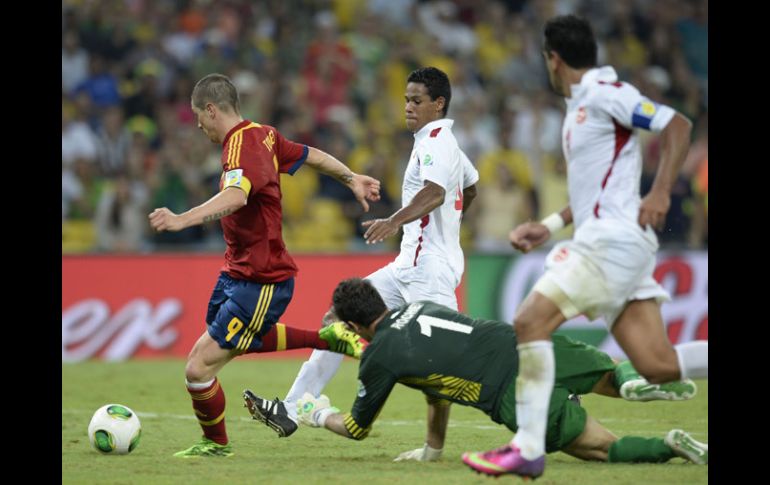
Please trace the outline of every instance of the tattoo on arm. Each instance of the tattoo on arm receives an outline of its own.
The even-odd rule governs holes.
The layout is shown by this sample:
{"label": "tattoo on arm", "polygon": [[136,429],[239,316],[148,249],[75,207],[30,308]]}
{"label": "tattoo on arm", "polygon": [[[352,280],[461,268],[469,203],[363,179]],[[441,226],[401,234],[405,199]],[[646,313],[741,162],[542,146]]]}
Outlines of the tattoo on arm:
{"label": "tattoo on arm", "polygon": [[211,215],[203,217],[203,223],[212,221],[217,220],[228,215],[234,211],[231,209],[227,209],[217,213]]}
{"label": "tattoo on arm", "polygon": [[345,174],[341,176],[340,179],[344,184],[348,184],[352,181],[353,177],[353,175],[351,174]]}

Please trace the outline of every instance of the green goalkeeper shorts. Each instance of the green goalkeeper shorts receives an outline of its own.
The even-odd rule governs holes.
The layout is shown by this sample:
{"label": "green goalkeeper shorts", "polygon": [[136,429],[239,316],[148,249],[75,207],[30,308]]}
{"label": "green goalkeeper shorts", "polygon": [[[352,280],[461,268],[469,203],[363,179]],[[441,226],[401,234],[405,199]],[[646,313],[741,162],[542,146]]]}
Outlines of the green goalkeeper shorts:
{"label": "green goalkeeper shorts", "polygon": [[[584,430],[587,416],[586,412],[578,403],[568,399],[569,394],[588,394],[607,372],[614,370],[615,366],[610,356],[591,346],[560,335],[553,335],[552,338],[556,367],[554,388],[550,400],[546,433],[546,452],[550,453],[561,450],[577,438]],[[517,431],[516,416],[515,378],[508,387],[502,397],[499,413],[501,421],[512,431]]]}

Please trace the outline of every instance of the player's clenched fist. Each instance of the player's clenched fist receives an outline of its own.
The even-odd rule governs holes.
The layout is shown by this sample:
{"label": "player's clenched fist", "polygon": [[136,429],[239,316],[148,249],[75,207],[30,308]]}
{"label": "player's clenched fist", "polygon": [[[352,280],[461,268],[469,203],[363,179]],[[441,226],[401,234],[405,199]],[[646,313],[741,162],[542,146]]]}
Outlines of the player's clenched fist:
{"label": "player's clenched fist", "polygon": [[521,252],[526,253],[547,241],[550,236],[550,230],[544,225],[537,222],[528,222],[518,226],[509,233],[509,239],[512,246]]}
{"label": "player's clenched fist", "polygon": [[164,207],[156,209],[151,213],[149,215],[150,224],[153,229],[159,232],[166,231],[178,231],[183,228],[180,219],[180,217],[168,209]]}

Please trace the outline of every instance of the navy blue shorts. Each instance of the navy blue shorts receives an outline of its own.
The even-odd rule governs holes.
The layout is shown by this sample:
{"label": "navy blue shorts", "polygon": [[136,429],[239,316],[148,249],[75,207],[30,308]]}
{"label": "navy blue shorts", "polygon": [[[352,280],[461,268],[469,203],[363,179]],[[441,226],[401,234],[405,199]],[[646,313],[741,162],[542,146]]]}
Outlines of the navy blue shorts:
{"label": "navy blue shorts", "polygon": [[283,314],[292,298],[294,287],[294,277],[282,282],[262,284],[250,281],[234,279],[225,273],[221,273],[209,301],[206,319],[209,335],[224,349],[235,349],[243,351],[260,349],[262,345],[261,337],[269,331]]}

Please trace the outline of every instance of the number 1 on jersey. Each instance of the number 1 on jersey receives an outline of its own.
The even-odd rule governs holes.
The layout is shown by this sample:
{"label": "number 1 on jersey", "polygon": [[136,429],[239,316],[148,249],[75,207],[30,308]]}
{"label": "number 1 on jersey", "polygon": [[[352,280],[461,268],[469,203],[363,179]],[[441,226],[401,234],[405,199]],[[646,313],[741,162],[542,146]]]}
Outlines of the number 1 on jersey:
{"label": "number 1 on jersey", "polygon": [[466,334],[470,334],[474,330],[472,326],[463,324],[456,322],[439,318],[426,315],[419,315],[416,320],[420,326],[421,334],[425,335],[429,337],[432,335],[432,331],[431,327],[441,328]]}

